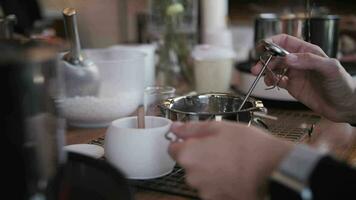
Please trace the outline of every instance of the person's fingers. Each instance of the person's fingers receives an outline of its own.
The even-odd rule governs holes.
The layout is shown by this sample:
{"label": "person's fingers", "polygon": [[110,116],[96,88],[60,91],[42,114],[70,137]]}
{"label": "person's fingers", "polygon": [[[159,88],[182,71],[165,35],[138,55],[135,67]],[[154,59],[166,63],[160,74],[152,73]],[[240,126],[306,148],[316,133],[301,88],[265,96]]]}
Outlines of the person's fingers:
{"label": "person's fingers", "polygon": [[[272,70],[286,68],[283,65],[283,61],[281,57],[274,57],[268,64],[268,68]],[[263,64],[260,60],[256,65],[251,68],[251,73],[256,76],[259,74],[263,67]]]}
{"label": "person's fingers", "polygon": [[168,151],[171,157],[175,160],[177,160],[179,154],[183,148],[184,148],[185,144],[184,142],[174,142],[170,144]]}
{"label": "person's fingers", "polygon": [[[268,66],[272,71],[276,71],[282,69],[287,68],[299,70],[314,70],[320,72],[329,74],[335,72],[336,69],[337,71],[340,64],[336,59],[334,59],[320,56],[310,53],[292,53],[290,54],[289,54],[284,57],[279,57],[271,61],[269,65]],[[260,62],[254,66],[251,70],[252,74],[257,75],[260,71],[262,69],[262,65]]]}
{"label": "person's fingers", "polygon": [[251,68],[251,73],[256,76],[258,75],[261,70],[263,66],[261,62],[259,61],[260,62],[256,62],[258,63]]}
{"label": "person's fingers", "polygon": [[268,86],[270,86],[274,85],[275,81],[276,81],[275,78],[272,73],[267,70],[267,72],[265,76],[264,77],[265,84]]}
{"label": "person's fingers", "polygon": [[291,53],[307,53],[307,52],[315,54],[324,57],[328,57],[322,49],[318,46],[307,42],[298,38],[285,34],[278,34],[280,35],[273,36],[269,38],[267,38]]}
{"label": "person's fingers", "polygon": [[[325,58],[324,62],[328,59],[327,55],[322,51],[320,47],[317,46],[304,41],[292,36],[284,34],[280,34],[272,37],[268,39],[279,45],[284,48],[292,54],[285,57],[274,57],[268,65],[268,67],[272,70],[283,68],[285,68],[284,64],[287,60],[287,64],[291,64],[288,62],[292,62],[293,55],[302,54],[306,54],[299,56],[303,58],[307,61],[312,61],[316,59],[323,60],[320,58]],[[251,68],[252,74],[256,75],[260,72],[263,67],[263,63],[260,61],[256,65]],[[313,62],[311,66],[311,64],[304,65],[310,69],[313,65],[316,66]]]}
{"label": "person's fingers", "polygon": [[289,68],[291,69],[304,70],[312,70],[317,71],[324,74],[330,74],[335,73],[338,69],[340,65],[340,63],[335,59],[322,57],[311,53],[297,53],[295,54],[290,54],[286,56],[284,60],[284,64]]}
{"label": "person's fingers", "polygon": [[185,139],[193,137],[202,137],[215,133],[218,128],[215,124],[218,122],[212,122],[206,121],[208,122],[190,122],[186,123],[176,122],[172,124],[171,129],[171,130],[178,138]]}
{"label": "person's fingers", "polygon": [[340,58],[340,61],[343,62],[355,62],[356,60],[356,54],[351,54],[353,55],[347,55]]}
{"label": "person's fingers", "polygon": [[278,84],[278,87],[282,88],[287,89],[288,85],[288,80],[290,79],[286,76],[282,77]]}
{"label": "person's fingers", "polygon": [[274,57],[270,62],[268,65],[268,68],[273,71],[278,69],[282,69],[286,67],[283,64],[283,57]]}
{"label": "person's fingers", "polygon": [[201,140],[198,138],[190,138],[187,140],[178,142],[174,142],[169,145],[168,152],[172,158],[181,164],[183,164],[181,163],[187,164],[187,160],[182,160],[182,158],[187,157],[183,155],[185,151],[186,152],[190,152],[191,147],[195,148],[196,147],[201,143],[197,141]]}

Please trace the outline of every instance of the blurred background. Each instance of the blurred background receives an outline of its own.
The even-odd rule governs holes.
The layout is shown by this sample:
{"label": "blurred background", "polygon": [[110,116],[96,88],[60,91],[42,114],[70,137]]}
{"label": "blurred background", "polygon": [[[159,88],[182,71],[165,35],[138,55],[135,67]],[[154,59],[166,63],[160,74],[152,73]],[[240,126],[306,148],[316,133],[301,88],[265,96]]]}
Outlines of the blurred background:
{"label": "blurred background", "polygon": [[[79,30],[84,48],[93,48],[104,47],[119,43],[147,43],[151,39],[148,30],[150,7],[150,0],[51,0],[1,0],[1,6],[0,15],[15,14],[18,18],[18,22],[16,26],[16,31],[26,34],[52,34],[64,39],[64,31],[61,12],[64,7],[75,7],[80,12],[79,23]],[[305,11],[307,1],[303,0],[232,0],[234,1],[220,0],[226,4],[227,26],[233,33],[233,45],[241,59],[245,58],[249,49],[253,43],[253,26],[256,15],[260,13],[293,13]],[[319,12],[330,14],[336,14],[341,16],[340,31],[340,35],[342,38],[341,44],[344,52],[350,53],[354,51],[356,46],[354,41],[355,35],[355,5],[352,0],[341,0],[337,1],[327,0],[315,0],[310,3],[312,7]],[[208,7],[201,6],[205,0],[193,0],[197,2],[199,11],[197,20],[198,38],[199,42],[203,41],[204,19],[202,12],[210,12]],[[216,13],[204,13],[207,15],[216,15]]]}
{"label": "blurred background", "polygon": [[[323,40],[310,42],[319,45],[330,45],[321,48],[330,56],[338,58],[352,75],[356,74],[356,22],[355,5],[352,0],[341,0],[337,1],[327,0],[205,0],[48,0],[2,0],[0,14],[4,17],[14,13],[17,18],[17,22],[14,26],[15,32],[30,38],[42,39],[59,46],[62,51],[69,50],[69,44],[66,39],[62,11],[65,7],[74,7],[78,12],[78,26],[82,49],[97,48],[106,48],[114,45],[151,44],[156,45],[155,79],[157,85],[170,85],[185,93],[194,90],[194,76],[191,52],[197,44],[207,44],[232,49],[235,53],[235,68],[231,82],[232,88],[244,93],[250,82],[236,74],[240,71],[249,72],[249,69],[256,58],[253,51],[254,47],[259,40],[277,33],[282,32],[294,35],[306,40],[305,35],[305,23],[300,24],[300,16],[323,16],[332,17],[324,20],[323,24],[314,24],[314,40]],[[183,14],[169,23],[170,17],[165,13],[166,3],[181,3],[184,7]],[[292,16],[297,19],[293,22],[280,22]],[[267,98],[265,94],[254,94],[258,97]],[[294,100],[286,93],[287,98],[281,100]],[[290,26],[283,30],[279,29],[284,26]],[[332,16],[338,16],[334,20]]]}
{"label": "blurred background", "polygon": [[[172,86],[176,96],[207,92],[230,92],[240,94],[246,94],[255,78],[250,72],[250,68],[259,58],[254,50],[258,41],[278,33],[287,33],[321,46],[328,56],[338,58],[347,71],[356,79],[356,5],[354,0],[168,0],[0,0],[0,39],[18,39],[16,45],[4,42],[0,56],[0,65],[8,66],[8,58],[15,64],[8,68],[0,67],[4,71],[1,85],[6,85],[10,98],[5,98],[2,109],[9,112],[1,112],[6,134],[10,136],[25,136],[38,132],[39,136],[53,135],[51,139],[45,138],[37,143],[42,149],[34,151],[36,143],[28,150],[32,156],[25,156],[29,163],[35,163],[36,166],[28,168],[42,171],[42,166],[33,161],[37,159],[52,163],[53,171],[33,177],[34,181],[42,184],[29,184],[34,193],[47,187],[47,179],[52,178],[58,163],[54,159],[64,143],[65,132],[69,139],[78,138],[79,129],[65,129],[65,123],[58,120],[54,124],[55,116],[62,113],[69,123],[71,114],[66,115],[57,110],[78,111],[78,121],[82,120],[84,125],[67,123],[74,127],[85,128],[106,128],[115,119],[135,115],[139,107],[144,101],[144,87],[149,86]],[[272,115],[279,115],[281,120],[271,123],[271,132],[277,133],[282,137],[296,141],[311,135],[312,128],[319,116],[313,115],[295,114],[294,109],[305,108],[285,90],[274,89],[266,91],[266,85],[261,80],[251,95],[263,101],[263,105],[272,110]],[[94,92],[52,95],[63,90],[54,90],[60,85],[55,78],[56,73],[64,73],[57,76],[77,75],[76,71],[87,72],[88,81],[72,76],[64,81],[68,86],[71,80],[81,80],[68,88],[85,88],[93,80]],[[37,46],[32,47],[24,41],[43,41],[56,47],[51,56],[51,62],[47,62],[50,51],[46,48],[38,50]],[[59,50],[61,54],[66,51],[73,54],[71,59],[60,54],[62,58],[59,66],[64,72],[55,70]],[[36,127],[40,127],[42,131],[32,131],[34,127],[26,128],[19,126],[19,119],[24,127],[28,120]],[[97,65],[86,66],[80,50]],[[41,105],[36,112],[31,112],[26,116],[22,116],[23,111],[31,111],[35,104]],[[14,187],[18,186],[17,179],[23,178],[22,173],[15,173],[19,177],[12,178]],[[63,9],[71,6],[75,12],[68,12],[66,17]],[[17,147],[22,148],[26,141],[21,139]],[[59,138],[58,146],[44,141],[55,141]],[[25,96],[25,91],[33,92],[34,100],[31,95]],[[292,111],[278,112],[284,108],[293,109]],[[32,56],[27,52],[33,52],[42,56]],[[66,108],[63,99],[70,103]],[[96,132],[104,135],[105,129]],[[106,66],[107,63],[114,63],[112,67]],[[294,129],[299,131],[296,139]],[[76,69],[68,72],[62,69]],[[48,124],[52,126],[52,130],[47,129]],[[24,70],[31,66],[34,70]],[[3,142],[11,147],[11,142]],[[21,80],[21,87],[16,84]],[[73,21],[68,23],[70,16]]]}

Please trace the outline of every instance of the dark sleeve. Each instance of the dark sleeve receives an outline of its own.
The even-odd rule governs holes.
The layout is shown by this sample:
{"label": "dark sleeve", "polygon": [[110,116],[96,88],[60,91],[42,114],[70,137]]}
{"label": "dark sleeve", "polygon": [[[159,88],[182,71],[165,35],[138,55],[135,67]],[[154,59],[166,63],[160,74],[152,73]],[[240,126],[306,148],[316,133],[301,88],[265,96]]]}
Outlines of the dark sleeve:
{"label": "dark sleeve", "polygon": [[334,199],[356,199],[356,170],[345,163],[336,160],[328,156],[321,158],[316,167],[313,171],[310,177],[310,186],[315,200]]}
{"label": "dark sleeve", "polygon": [[35,22],[36,21],[42,19],[42,16],[40,7],[37,1],[38,0],[0,0],[0,6],[2,7],[3,11],[6,16],[12,14],[16,15],[18,21],[16,25],[15,26],[15,31],[18,33],[24,34],[28,34],[31,30],[32,29]]}

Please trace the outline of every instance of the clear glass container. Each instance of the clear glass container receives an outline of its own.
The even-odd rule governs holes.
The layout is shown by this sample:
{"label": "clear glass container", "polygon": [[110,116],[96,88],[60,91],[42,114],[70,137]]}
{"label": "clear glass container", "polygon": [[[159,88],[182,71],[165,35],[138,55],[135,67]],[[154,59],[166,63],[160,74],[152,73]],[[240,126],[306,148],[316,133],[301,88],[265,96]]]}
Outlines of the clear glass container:
{"label": "clear glass container", "polygon": [[157,41],[158,45],[158,55],[159,57],[157,67],[157,85],[167,85],[175,87],[177,89],[177,93],[185,93],[191,91],[194,85],[192,65],[190,57],[190,52],[193,46],[197,43],[198,1],[194,0],[150,0],[150,19],[149,32],[153,39]]}
{"label": "clear glass container", "polygon": [[163,116],[161,109],[159,106],[161,102],[169,98],[175,97],[175,93],[176,89],[172,87],[168,86],[150,86],[145,88],[144,95],[144,101],[145,115],[148,116]]}
{"label": "clear glass container", "polygon": [[176,32],[187,34],[191,34],[192,38],[196,37],[195,35],[197,31],[198,17],[198,1],[194,0],[150,0],[150,17],[149,32],[154,35],[158,37],[164,32],[171,31],[168,30],[170,25],[175,26]]}
{"label": "clear glass container", "polygon": [[134,114],[143,101],[144,83],[144,78],[145,54],[141,52],[132,50],[104,49],[90,49],[84,50],[84,54],[97,65],[100,77],[100,82],[99,91],[97,96],[78,96],[72,97],[68,96],[60,101],[60,108],[69,125],[77,127],[106,127],[114,120],[125,116],[129,116]]}

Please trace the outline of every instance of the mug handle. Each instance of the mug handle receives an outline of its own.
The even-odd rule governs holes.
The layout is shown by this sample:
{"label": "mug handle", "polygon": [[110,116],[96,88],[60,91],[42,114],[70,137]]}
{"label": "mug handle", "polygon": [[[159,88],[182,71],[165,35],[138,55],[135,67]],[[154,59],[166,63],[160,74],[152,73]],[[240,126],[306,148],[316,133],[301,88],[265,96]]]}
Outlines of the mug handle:
{"label": "mug handle", "polygon": [[166,137],[164,138],[173,143],[174,142],[179,142],[183,140],[179,138],[171,132],[167,132],[164,136]]}

